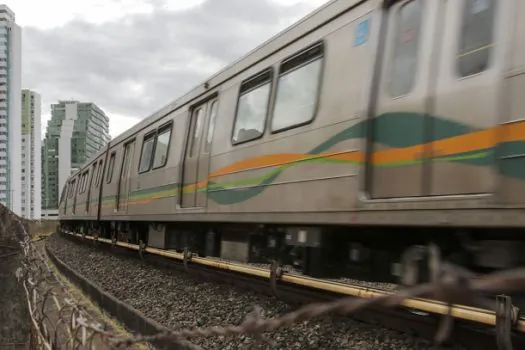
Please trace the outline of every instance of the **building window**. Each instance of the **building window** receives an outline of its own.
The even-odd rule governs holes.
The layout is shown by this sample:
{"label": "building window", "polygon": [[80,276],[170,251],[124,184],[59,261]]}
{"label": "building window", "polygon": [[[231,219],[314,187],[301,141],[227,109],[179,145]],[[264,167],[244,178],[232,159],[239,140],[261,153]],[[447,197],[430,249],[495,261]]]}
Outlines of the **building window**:
{"label": "building window", "polygon": [[419,40],[422,10],[421,0],[413,0],[403,5],[399,10],[395,40],[395,45],[390,91],[392,97],[397,97],[408,94],[412,89],[415,82],[419,48]]}
{"label": "building window", "polygon": [[232,141],[235,144],[245,142],[259,138],[263,134],[268,110],[272,78],[272,71],[268,70],[242,83],[240,90],[234,127]]}
{"label": "building window", "polygon": [[461,77],[465,77],[483,72],[488,68],[490,55],[493,44],[493,36],[495,7],[494,0],[464,0],[461,32],[458,57],[458,69]]}

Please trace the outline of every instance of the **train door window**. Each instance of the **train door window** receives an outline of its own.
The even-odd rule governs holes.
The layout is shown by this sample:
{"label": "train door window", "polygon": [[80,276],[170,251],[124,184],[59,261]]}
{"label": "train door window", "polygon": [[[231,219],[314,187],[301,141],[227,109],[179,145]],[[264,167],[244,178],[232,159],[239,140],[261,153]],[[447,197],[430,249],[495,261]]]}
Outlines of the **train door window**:
{"label": "train door window", "polygon": [[87,184],[87,180],[89,171],[85,171],[82,176],[82,184],[81,193],[84,193],[86,190]]}
{"label": "train door window", "polygon": [[79,184],[78,193],[82,193],[84,188],[85,178],[84,173],[82,173],[80,177],[80,182]]}
{"label": "train door window", "polygon": [[194,124],[193,130],[193,134],[190,141],[189,150],[189,157],[194,157],[197,153],[199,142],[201,140],[202,130],[204,122],[205,111],[204,107],[200,107],[194,112],[194,116],[192,120]]}
{"label": "train door window", "polygon": [[218,110],[218,101],[216,100],[212,102],[211,107],[209,111],[209,117],[208,128],[206,136],[205,145],[203,153],[209,153],[211,150],[211,145],[212,143],[215,126],[215,121],[217,116]]}
{"label": "train door window", "polygon": [[79,180],[76,191],[76,195],[80,194],[82,192],[83,182],[83,178],[84,178],[82,174],[79,176]]}
{"label": "train door window", "polygon": [[419,42],[422,12],[422,4],[421,0],[413,0],[403,5],[399,10],[397,18],[397,25],[394,54],[390,87],[390,93],[392,97],[399,97],[408,94],[412,89],[415,82],[419,52]]}
{"label": "train door window", "polygon": [[103,165],[103,160],[100,160],[99,162],[97,175],[95,183],[96,182],[95,186],[98,187],[100,184],[102,175]]}
{"label": "train door window", "polygon": [[269,104],[272,79],[272,70],[270,69],[248,80],[241,85],[240,94],[238,101],[237,110],[232,138],[233,144],[236,144],[253,140],[262,136],[264,130]]}
{"label": "train door window", "polygon": [[[92,174],[90,182],[90,186],[95,187],[96,185],[96,178],[98,176],[97,167],[97,162],[95,162],[92,167]],[[95,180],[95,181],[93,181],[93,177]]]}
{"label": "train door window", "polygon": [[161,168],[166,165],[172,130],[171,123],[170,125],[160,129],[158,134],[156,143],[155,148],[155,153],[153,161],[153,169]]}
{"label": "train door window", "polygon": [[76,179],[75,179],[71,182],[68,193],[68,198],[71,198],[73,195],[76,183]]}
{"label": "train door window", "polygon": [[323,46],[319,44],[286,60],[280,65],[280,74],[277,87],[276,99],[271,126],[273,132],[282,131],[311,122],[314,118],[317,107],[319,93],[321,82],[321,77],[323,61]]}
{"label": "train door window", "polygon": [[460,77],[465,77],[483,72],[488,68],[490,54],[493,43],[495,4],[495,0],[464,0],[461,30],[457,63]]}
{"label": "train door window", "polygon": [[139,166],[139,173],[142,173],[147,171],[150,170],[151,165],[155,138],[155,133],[148,135],[147,134],[144,138]]}
{"label": "train door window", "polygon": [[76,193],[80,193],[82,188],[83,181],[83,177],[81,173],[78,178],[77,188],[75,189],[76,191]]}
{"label": "train door window", "polygon": [[108,184],[112,181],[112,177],[114,169],[115,160],[116,154],[114,151],[110,156],[110,159],[108,165],[108,171],[106,181]]}

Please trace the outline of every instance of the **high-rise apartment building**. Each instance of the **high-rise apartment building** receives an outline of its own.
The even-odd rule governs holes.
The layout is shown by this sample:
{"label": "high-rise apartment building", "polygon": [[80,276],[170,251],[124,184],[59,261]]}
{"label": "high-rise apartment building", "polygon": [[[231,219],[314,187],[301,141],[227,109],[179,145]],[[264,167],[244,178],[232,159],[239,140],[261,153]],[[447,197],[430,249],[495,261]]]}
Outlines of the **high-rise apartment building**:
{"label": "high-rise apartment building", "polygon": [[93,103],[83,103],[76,101],[59,101],[59,104],[51,104],[51,118],[48,123],[45,138],[42,145],[42,213],[46,218],[57,215],[60,195],[66,181],[73,171],[90,159],[98,150],[107,145],[110,140],[109,133],[109,119],[101,109]]}
{"label": "high-rise apartment building", "polygon": [[21,192],[22,188],[21,183],[21,108],[21,28],[15,24],[15,15],[6,5],[0,5],[0,202],[8,207],[17,214],[21,215]]}
{"label": "high-rise apartment building", "polygon": [[23,217],[35,220],[41,218],[41,99],[39,94],[30,90],[22,90],[22,133],[21,140],[22,144],[21,163],[21,211]]}

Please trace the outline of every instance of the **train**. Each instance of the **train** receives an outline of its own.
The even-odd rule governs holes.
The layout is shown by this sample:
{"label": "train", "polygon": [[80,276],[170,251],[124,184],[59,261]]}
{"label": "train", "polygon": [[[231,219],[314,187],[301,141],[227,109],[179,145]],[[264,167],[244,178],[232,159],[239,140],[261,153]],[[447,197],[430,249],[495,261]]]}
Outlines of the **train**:
{"label": "train", "polygon": [[248,263],[273,261],[292,265],[309,277],[344,276],[358,279],[410,284],[428,281],[429,244],[438,247],[442,258],[480,273],[523,266],[525,246],[525,25],[525,2],[521,0],[467,0],[447,1],[425,0],[333,0],[322,6],[110,141],[103,149],[67,179],[59,200],[59,226],[62,231],[83,233],[157,248]]}

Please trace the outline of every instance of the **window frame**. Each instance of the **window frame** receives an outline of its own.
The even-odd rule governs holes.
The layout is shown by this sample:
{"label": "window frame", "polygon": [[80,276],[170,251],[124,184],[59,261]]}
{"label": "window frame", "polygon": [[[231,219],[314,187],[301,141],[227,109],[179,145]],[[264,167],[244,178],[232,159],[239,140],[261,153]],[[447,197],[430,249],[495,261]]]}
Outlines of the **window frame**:
{"label": "window frame", "polygon": [[[399,6],[399,7],[395,12],[395,21],[392,41],[393,45],[392,52],[388,54],[390,57],[387,70],[388,74],[388,83],[386,86],[388,97],[394,100],[405,97],[413,93],[418,82],[419,72],[421,65],[421,46],[423,38],[422,35],[424,28],[424,19],[425,11],[427,10],[425,2],[418,0],[407,0]],[[392,82],[394,81],[395,66],[396,58],[399,53],[399,33],[401,21],[401,12],[403,8],[414,2],[418,2],[421,7],[419,17],[419,24],[417,32],[417,38],[416,63],[410,87],[408,91],[401,94],[393,94],[393,86]]]}
{"label": "window frame", "polygon": [[76,186],[77,178],[75,178],[71,180],[70,185],[68,191],[67,199],[68,198],[72,198],[76,190]]}
{"label": "window frame", "polygon": [[[138,164],[138,174],[141,174],[160,169],[166,166],[167,164],[172,137],[173,131],[173,120],[171,120],[144,134],[142,138],[141,149],[140,156]],[[166,130],[170,130],[170,136],[167,148],[166,158],[163,164],[157,167],[153,167],[154,163],[154,159],[157,147],[159,133],[166,131]],[[153,138],[153,145],[151,153],[151,158],[149,166],[147,170],[140,171],[140,167],[143,153],[144,149],[144,143],[148,138]]]}
{"label": "window frame", "polygon": [[[153,152],[153,156],[152,160],[151,171],[156,170],[162,168],[166,166],[168,160],[171,143],[173,132],[173,123],[174,122],[170,121],[169,122],[162,125],[157,128],[157,132],[156,132],[154,145]],[[156,167],[154,167],[155,157],[157,148],[158,138],[159,134],[169,130],[169,132],[170,132],[168,141],[166,154],[164,162],[160,165]]]}
{"label": "window frame", "polygon": [[[271,117],[269,121],[270,127],[270,134],[276,134],[307,125],[313,123],[316,119],[318,114],[324,78],[326,62],[326,43],[323,39],[316,42],[288,57],[281,61],[277,75],[275,86],[273,93],[273,104],[271,107]],[[279,88],[279,79],[285,75],[308,65],[317,60],[321,60],[321,65],[317,83],[317,94],[312,116],[309,120],[286,127],[274,130],[272,126]],[[309,58],[308,57],[308,51],[316,49],[320,49],[320,53]],[[286,64],[290,64],[292,67],[285,69],[283,73],[283,68]],[[302,56],[306,56],[307,60],[304,60]],[[298,59],[299,63],[295,62]]]}
{"label": "window frame", "polygon": [[97,188],[100,186],[101,182],[103,175],[102,177],[104,166],[104,159],[100,159],[98,162],[98,170],[96,179],[96,183],[95,188]]}
{"label": "window frame", "polygon": [[77,193],[79,194],[83,193],[82,190],[83,192],[84,182],[84,172],[81,172],[79,178],[80,179],[78,188]]}
{"label": "window frame", "polygon": [[[137,170],[139,175],[147,172],[151,170],[152,165],[153,161],[153,156],[155,151],[156,139],[156,129],[144,134],[142,138],[141,149]],[[145,142],[149,140],[150,139],[154,140],[153,141],[151,151],[151,157],[148,166],[149,167],[145,170],[141,170],[142,156],[143,158]]]}
{"label": "window frame", "polygon": [[[498,15],[498,2],[491,0],[492,10],[491,43],[480,47],[489,50],[486,63],[486,66],[484,70],[472,74],[464,75],[461,73],[460,60],[466,53],[461,53],[461,47],[464,39],[463,34],[463,30],[465,22],[465,13],[470,9],[467,8],[468,0],[463,0],[461,4],[461,10],[459,18],[457,41],[455,52],[454,72],[458,80],[468,79],[468,78],[477,76],[486,72],[492,68],[494,61],[494,48],[496,40]],[[481,48],[478,48],[470,51],[476,51]]]}
{"label": "window frame", "polygon": [[112,182],[115,165],[116,159],[116,151],[112,151],[114,152],[110,153],[109,162],[107,163],[108,167],[108,172],[106,178],[106,183],[109,184]]}
{"label": "window frame", "polygon": [[89,168],[83,172],[82,175],[82,185],[81,192],[79,193],[84,194],[87,189],[87,184],[90,171]]}
{"label": "window frame", "polygon": [[78,180],[79,178],[78,184],[76,189],[76,193],[75,196],[77,196],[82,193],[82,189],[84,181],[83,180],[84,176],[82,171],[79,175]]}
{"label": "window frame", "polygon": [[[91,183],[90,185],[91,189],[96,188],[96,182],[98,174],[98,168],[99,170],[98,164],[100,162],[96,161],[94,162],[93,162],[91,166],[93,173],[92,177],[91,178]],[[94,178],[94,182],[93,180]]]}
{"label": "window frame", "polygon": [[[211,154],[212,146],[215,134],[215,130],[217,122],[217,118],[219,114],[219,108],[220,106],[218,97],[214,97],[208,102],[209,108],[207,119],[207,125],[205,138],[203,138],[204,146],[204,150],[200,153],[207,155]],[[211,130],[211,139],[209,143],[209,149],[208,146],[208,136],[210,133],[210,129],[212,118],[211,112],[216,104],[216,113],[213,122],[214,122],[213,126],[213,130]]]}
{"label": "window frame", "polygon": [[[233,123],[231,130],[230,142],[232,146],[235,146],[261,139],[266,133],[268,117],[271,111],[271,104],[274,87],[273,87],[275,79],[275,70],[272,65],[245,79],[240,83],[237,95],[237,99]],[[265,83],[269,83],[270,89],[266,106],[266,111],[264,119],[263,128],[260,134],[256,137],[250,139],[239,141],[234,141],[235,131],[235,127],[239,116],[238,112],[242,95],[255,89],[265,84]],[[262,79],[267,74],[269,75],[269,79],[262,80],[257,83],[257,79]]]}
{"label": "window frame", "polygon": [[[203,121],[202,119],[203,124],[206,124],[207,119],[208,105],[209,100],[205,100],[191,108],[190,120],[189,121],[189,126],[187,134],[188,138],[187,137],[186,154],[186,159],[194,159],[199,157],[201,153],[202,137],[202,133],[200,138],[195,142],[195,136],[198,118],[196,118],[198,111],[202,111]],[[206,126],[207,125],[203,125],[202,128],[203,133]],[[195,149],[196,154],[192,154]]]}

